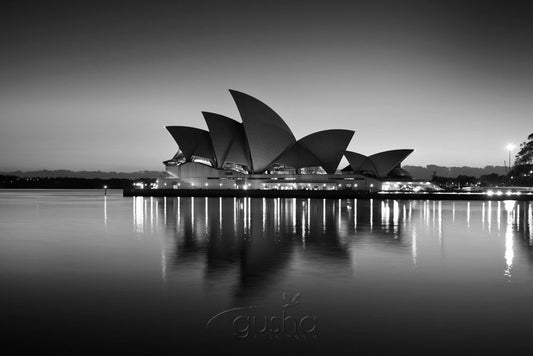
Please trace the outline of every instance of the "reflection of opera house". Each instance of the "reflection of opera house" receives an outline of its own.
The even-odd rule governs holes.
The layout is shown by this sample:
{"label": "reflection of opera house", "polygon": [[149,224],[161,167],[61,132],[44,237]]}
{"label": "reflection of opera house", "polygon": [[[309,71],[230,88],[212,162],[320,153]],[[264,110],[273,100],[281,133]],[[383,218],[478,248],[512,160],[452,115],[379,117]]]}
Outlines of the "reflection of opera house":
{"label": "reflection of opera house", "polygon": [[[178,144],[179,150],[172,159],[164,162],[169,177],[158,179],[158,188],[191,189],[295,189],[328,190],[341,189],[374,191],[386,188],[384,182],[389,181],[407,182],[411,180],[410,174],[401,168],[400,163],[414,150],[404,149],[387,151],[368,156],[346,150],[354,134],[351,130],[335,129],[316,132],[297,140],[287,125],[279,115],[261,101],[241,92],[230,90],[242,118],[242,123],[219,114],[203,112],[209,131],[191,127],[179,126],[167,126],[168,130]],[[339,171],[338,167],[344,154],[350,165]]]}

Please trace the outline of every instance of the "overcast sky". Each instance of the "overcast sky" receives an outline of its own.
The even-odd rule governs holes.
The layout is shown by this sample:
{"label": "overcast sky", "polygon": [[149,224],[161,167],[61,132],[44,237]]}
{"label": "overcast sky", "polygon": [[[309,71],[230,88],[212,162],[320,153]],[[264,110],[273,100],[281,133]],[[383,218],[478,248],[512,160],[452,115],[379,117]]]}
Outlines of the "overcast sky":
{"label": "overcast sky", "polygon": [[201,114],[202,110],[220,113],[241,121],[227,88],[243,91],[267,103],[289,124],[297,139],[320,129],[341,128],[357,131],[348,149],[367,155],[389,149],[412,148],[416,151],[403,163],[413,165],[502,165],[508,154],[505,147],[509,142],[520,144],[533,130],[533,2],[445,1],[204,1],[139,2],[125,1],[14,1],[0,4],[0,171],[16,169],[132,170],[163,169],[162,161],[170,158],[178,148],[164,125],[184,125],[207,128]]}

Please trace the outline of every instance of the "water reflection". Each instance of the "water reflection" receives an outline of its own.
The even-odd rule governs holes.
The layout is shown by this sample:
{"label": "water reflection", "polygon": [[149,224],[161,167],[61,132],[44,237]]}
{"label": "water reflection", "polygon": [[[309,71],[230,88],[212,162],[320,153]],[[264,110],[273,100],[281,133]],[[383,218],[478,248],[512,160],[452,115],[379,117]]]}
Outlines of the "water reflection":
{"label": "water reflection", "polygon": [[470,228],[470,204],[472,203],[468,202],[467,203],[467,227]]}
{"label": "water reflection", "polygon": [[104,223],[105,229],[107,232],[108,218],[107,201],[107,195],[105,195],[104,198]]}
{"label": "water reflection", "polygon": [[[505,210],[507,214],[506,224],[505,239],[505,256],[506,268],[504,273],[508,278],[509,282],[511,279],[511,271],[513,264],[514,255],[513,246],[513,225],[516,227],[517,231],[519,230],[519,224],[513,224],[513,222],[520,214],[515,214],[515,201],[505,201]],[[520,208],[518,204],[517,209]]]}
{"label": "water reflection", "polygon": [[[133,228],[140,237],[147,228],[152,232],[156,225],[165,229],[166,239],[161,256],[162,279],[167,281],[169,272],[178,271],[192,262],[204,264],[204,279],[209,280],[224,275],[234,278],[234,296],[241,297],[253,293],[301,265],[319,258],[321,264],[342,270],[354,270],[355,256],[360,256],[359,249],[377,248],[401,259],[405,256],[413,267],[435,263],[435,258],[445,260],[458,251],[469,237],[461,232],[466,230],[483,240],[496,238],[492,244],[501,250],[503,274],[510,283],[516,263],[518,249],[524,246],[529,266],[533,264],[529,249],[533,244],[533,214],[530,202],[467,202],[341,199],[219,198],[149,198],[133,197]],[[107,208],[105,204],[105,220],[107,225]],[[444,254],[445,246],[452,254]],[[517,239],[526,243],[517,245]],[[496,226],[492,225],[496,214]],[[432,251],[441,251],[436,256]]]}
{"label": "water reflection", "polygon": [[488,216],[487,220],[488,232],[490,233],[492,229],[492,201],[489,201],[488,204]]}
{"label": "water reflection", "polygon": [[142,235],[144,232],[144,219],[146,207],[145,206],[145,198],[143,197],[135,197],[132,199],[133,203],[133,223],[135,232],[139,235]]}
{"label": "water reflection", "polygon": [[526,206],[528,207],[527,214],[527,220],[528,224],[526,225],[529,232],[529,245],[532,246],[533,246],[533,211],[531,203],[530,205]]}

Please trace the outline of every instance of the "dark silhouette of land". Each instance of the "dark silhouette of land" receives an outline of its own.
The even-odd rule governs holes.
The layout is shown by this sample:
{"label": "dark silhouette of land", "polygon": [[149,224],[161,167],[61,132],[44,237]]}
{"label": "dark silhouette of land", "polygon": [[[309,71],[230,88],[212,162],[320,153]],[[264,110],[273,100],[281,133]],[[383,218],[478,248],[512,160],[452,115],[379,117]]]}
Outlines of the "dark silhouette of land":
{"label": "dark silhouette of land", "polygon": [[135,182],[142,182],[147,185],[156,181],[154,178],[140,178],[136,179],[114,178],[109,179],[91,178],[56,177],[21,177],[10,175],[0,175],[0,188],[27,189],[102,189],[106,187],[109,189],[127,189],[132,187]]}
{"label": "dark silhouette of land", "polygon": [[435,175],[441,177],[451,178],[461,176],[467,176],[479,178],[483,176],[494,174],[501,175],[507,175],[507,169],[503,166],[485,166],[484,168],[464,166],[462,167],[449,167],[434,165],[427,165],[426,167],[420,166],[413,166],[405,165],[401,167],[406,170],[416,179],[430,179]]}
{"label": "dark silhouette of land", "polygon": [[[40,170],[38,171],[22,171],[0,172],[0,188],[34,188],[57,189],[102,189],[105,185],[110,189],[130,189],[135,182],[142,182],[149,185],[166,172],[156,171],[119,172],[91,171],[51,170]],[[427,165],[426,167],[418,166],[403,166],[407,171],[411,173],[414,179],[433,181],[443,187],[465,186],[472,185],[481,180],[482,185],[487,186],[507,184],[506,167],[500,166],[487,166],[483,168],[469,167],[448,167],[433,165]]]}
{"label": "dark silhouette of land", "polygon": [[110,171],[112,172],[100,171],[83,171],[61,170],[49,170],[23,171],[18,170],[16,171],[10,171],[0,172],[0,175],[23,177],[33,178],[37,177],[46,178],[55,178],[59,177],[70,178],[80,178],[103,179],[130,179],[153,178],[157,178],[164,172],[158,171],[151,171],[119,172]]}
{"label": "dark silhouette of land", "polygon": [[[0,172],[1,175],[8,175],[22,177],[64,177],[77,178],[124,179],[157,178],[164,173],[160,171],[115,172],[95,171],[50,170],[24,171],[12,171]],[[416,179],[429,179],[435,175],[442,177],[447,177],[468,176],[479,177],[495,173],[499,175],[507,175],[506,167],[502,166],[487,166],[483,168],[466,166],[460,167],[448,167],[431,164],[426,166],[412,166],[406,165],[402,167],[410,173]]]}

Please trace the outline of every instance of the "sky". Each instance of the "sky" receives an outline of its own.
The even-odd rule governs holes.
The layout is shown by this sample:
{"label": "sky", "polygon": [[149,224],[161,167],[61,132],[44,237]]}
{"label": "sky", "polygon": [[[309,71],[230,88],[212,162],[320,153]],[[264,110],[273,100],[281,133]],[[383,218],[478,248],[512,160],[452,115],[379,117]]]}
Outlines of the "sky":
{"label": "sky", "polygon": [[28,1],[2,1],[0,19],[0,171],[54,169],[135,171],[165,169],[161,162],[172,157],[178,147],[164,126],[183,125],[208,129],[200,111],[217,112],[241,121],[228,89],[243,91],[267,103],[284,119],[298,139],[318,130],[338,128],[356,131],[348,149],[367,155],[390,149],[411,148],[416,151],[404,161],[405,165],[483,166],[502,165],[508,156],[507,143],[521,144],[533,130],[533,3],[512,1],[385,1],[381,0],[361,1],[204,1]]}

